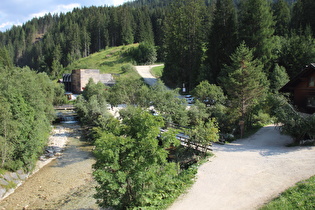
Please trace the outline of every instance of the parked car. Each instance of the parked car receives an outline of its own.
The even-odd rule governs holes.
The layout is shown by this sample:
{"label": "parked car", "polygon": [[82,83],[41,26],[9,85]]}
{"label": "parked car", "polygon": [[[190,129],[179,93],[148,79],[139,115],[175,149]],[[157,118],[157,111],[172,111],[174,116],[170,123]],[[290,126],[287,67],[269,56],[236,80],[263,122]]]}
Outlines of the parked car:
{"label": "parked car", "polygon": [[194,97],[189,97],[191,98],[186,98],[187,103],[190,104],[194,103]]}

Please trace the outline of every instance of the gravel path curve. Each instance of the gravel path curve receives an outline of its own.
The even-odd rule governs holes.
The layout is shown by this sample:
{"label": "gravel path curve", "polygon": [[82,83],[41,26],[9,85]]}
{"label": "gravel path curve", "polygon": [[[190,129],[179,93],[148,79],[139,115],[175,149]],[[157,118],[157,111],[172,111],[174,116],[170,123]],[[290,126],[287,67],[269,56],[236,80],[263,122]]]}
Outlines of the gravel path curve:
{"label": "gravel path curve", "polygon": [[200,210],[211,209],[219,210],[240,209],[256,209],[299,181],[309,178],[315,174],[315,147],[286,147],[286,145],[292,142],[292,138],[280,134],[278,130],[273,126],[266,126],[249,138],[238,140],[230,144],[222,145],[214,145],[213,150],[215,157],[211,158],[210,161],[204,164],[199,168],[196,182],[188,192],[180,197],[169,209],[172,210],[186,210],[196,209]]}
{"label": "gravel path curve", "polygon": [[157,79],[151,74],[150,70],[151,68],[163,65],[163,64],[159,65],[155,65],[139,66],[135,66],[136,69],[140,76],[144,79],[145,83],[147,83],[149,85],[154,85],[152,84],[156,83]]}

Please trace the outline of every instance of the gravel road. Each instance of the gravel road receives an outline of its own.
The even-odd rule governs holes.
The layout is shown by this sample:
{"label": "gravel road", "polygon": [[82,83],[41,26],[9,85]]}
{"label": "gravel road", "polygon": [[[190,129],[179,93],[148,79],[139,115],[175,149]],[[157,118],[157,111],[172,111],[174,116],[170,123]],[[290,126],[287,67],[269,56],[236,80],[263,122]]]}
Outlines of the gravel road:
{"label": "gravel road", "polygon": [[180,197],[169,209],[172,210],[189,210],[193,209],[204,210],[213,209],[218,210],[222,209],[227,210],[231,209],[235,210],[240,209],[244,210],[249,209],[256,209],[265,203],[277,196],[286,189],[297,182],[308,178],[315,175],[315,147],[286,147],[286,145],[292,142],[292,138],[280,134],[278,130],[273,126],[266,126],[258,131],[256,134],[246,139],[238,140],[230,144],[222,145],[215,145],[213,148],[215,156],[199,168],[196,182],[188,192]]}
{"label": "gravel road", "polygon": [[144,79],[145,83],[149,84],[147,85],[152,85],[157,82],[157,79],[151,74],[150,69],[157,66],[162,66],[160,65],[150,65],[146,66],[135,66],[137,71],[142,78]]}

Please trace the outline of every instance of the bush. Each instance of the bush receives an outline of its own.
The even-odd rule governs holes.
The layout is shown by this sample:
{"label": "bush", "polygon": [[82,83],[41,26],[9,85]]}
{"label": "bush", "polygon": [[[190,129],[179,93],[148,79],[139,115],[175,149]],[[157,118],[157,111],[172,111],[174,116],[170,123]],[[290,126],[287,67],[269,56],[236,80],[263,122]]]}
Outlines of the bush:
{"label": "bush", "polygon": [[275,97],[274,100],[277,101],[277,108],[274,109],[274,114],[276,117],[278,125],[279,124],[281,124],[281,129],[282,133],[289,135],[293,138],[296,144],[299,144],[301,140],[310,139],[315,139],[315,115],[310,115],[302,114],[296,111],[292,105],[291,105],[280,97]]}
{"label": "bush", "polygon": [[121,71],[124,73],[129,73],[135,70],[134,66],[132,64],[128,63],[129,64],[126,64],[121,67]]}
{"label": "bush", "polygon": [[145,43],[140,43],[140,45],[136,48],[131,48],[128,53],[128,55],[132,57],[139,65],[144,65],[153,64],[157,59],[157,54],[155,46],[151,45],[153,44]]}

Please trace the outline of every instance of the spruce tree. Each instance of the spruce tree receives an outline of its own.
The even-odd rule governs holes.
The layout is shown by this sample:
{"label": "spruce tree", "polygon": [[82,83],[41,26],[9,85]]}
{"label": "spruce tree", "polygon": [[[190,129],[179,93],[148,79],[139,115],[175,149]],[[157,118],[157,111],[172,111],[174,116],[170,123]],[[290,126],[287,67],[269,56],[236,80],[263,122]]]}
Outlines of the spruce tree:
{"label": "spruce tree", "polygon": [[310,26],[312,30],[313,33],[315,33],[315,12],[314,14],[315,6],[315,1],[311,0],[298,0],[294,5],[293,11],[292,24],[295,29],[299,29],[301,26],[304,30],[307,26]]}
{"label": "spruce tree", "polygon": [[120,12],[120,17],[119,15],[120,21],[120,28],[121,40],[120,44],[126,45],[124,44],[130,44],[134,42],[134,36],[132,28],[132,25],[134,21],[130,9],[124,6],[123,6],[119,8]]}
{"label": "spruce tree", "polygon": [[312,35],[310,27],[307,27],[303,33],[297,34],[296,32],[292,32],[291,36],[286,37],[285,41],[283,43],[282,47],[280,51],[279,61],[279,65],[283,66],[285,67],[290,78],[294,77],[300,72],[304,65],[310,64],[310,63],[314,62],[315,58],[315,40]]}
{"label": "spruce tree", "polygon": [[207,79],[217,84],[217,78],[224,64],[229,64],[230,60],[229,57],[234,51],[237,45],[237,33],[236,16],[236,12],[235,7],[232,0],[218,0],[216,3],[216,7],[214,12],[213,23],[210,34],[209,39],[209,43],[207,53],[207,61],[209,64],[209,72],[207,73],[208,77]]}
{"label": "spruce tree", "polygon": [[166,18],[165,31],[165,36],[166,58],[163,77],[169,85],[182,86],[184,82],[187,88],[191,88],[194,86],[198,76],[203,52],[202,49],[202,39],[203,35],[202,27],[204,2],[201,0],[175,0],[171,7],[170,11]]}
{"label": "spruce tree", "polygon": [[285,68],[276,64],[272,72],[271,71],[270,80],[270,87],[273,92],[277,93],[278,90],[282,87],[289,81],[289,77],[287,73]]}
{"label": "spruce tree", "polygon": [[231,57],[232,63],[224,67],[222,77],[220,78],[221,84],[226,92],[231,103],[231,106],[240,120],[245,121],[247,115],[251,107],[257,103],[263,97],[265,92],[268,85],[266,76],[263,71],[263,67],[258,59],[254,59],[252,50],[247,47],[244,42],[235,50]]}
{"label": "spruce tree", "polygon": [[265,0],[245,0],[241,2],[239,17],[239,30],[240,40],[244,40],[246,44],[249,48],[254,48],[254,54],[255,58],[259,58],[263,63],[268,70],[270,67],[270,62],[274,59],[273,50],[273,41],[274,27],[275,23],[273,19],[273,15],[271,9],[270,2]]}
{"label": "spruce tree", "polygon": [[278,0],[277,2],[273,4],[273,8],[275,19],[276,24],[275,25],[275,35],[283,36],[288,34],[289,30],[289,27],[291,19],[290,8],[288,2],[284,0]]}

